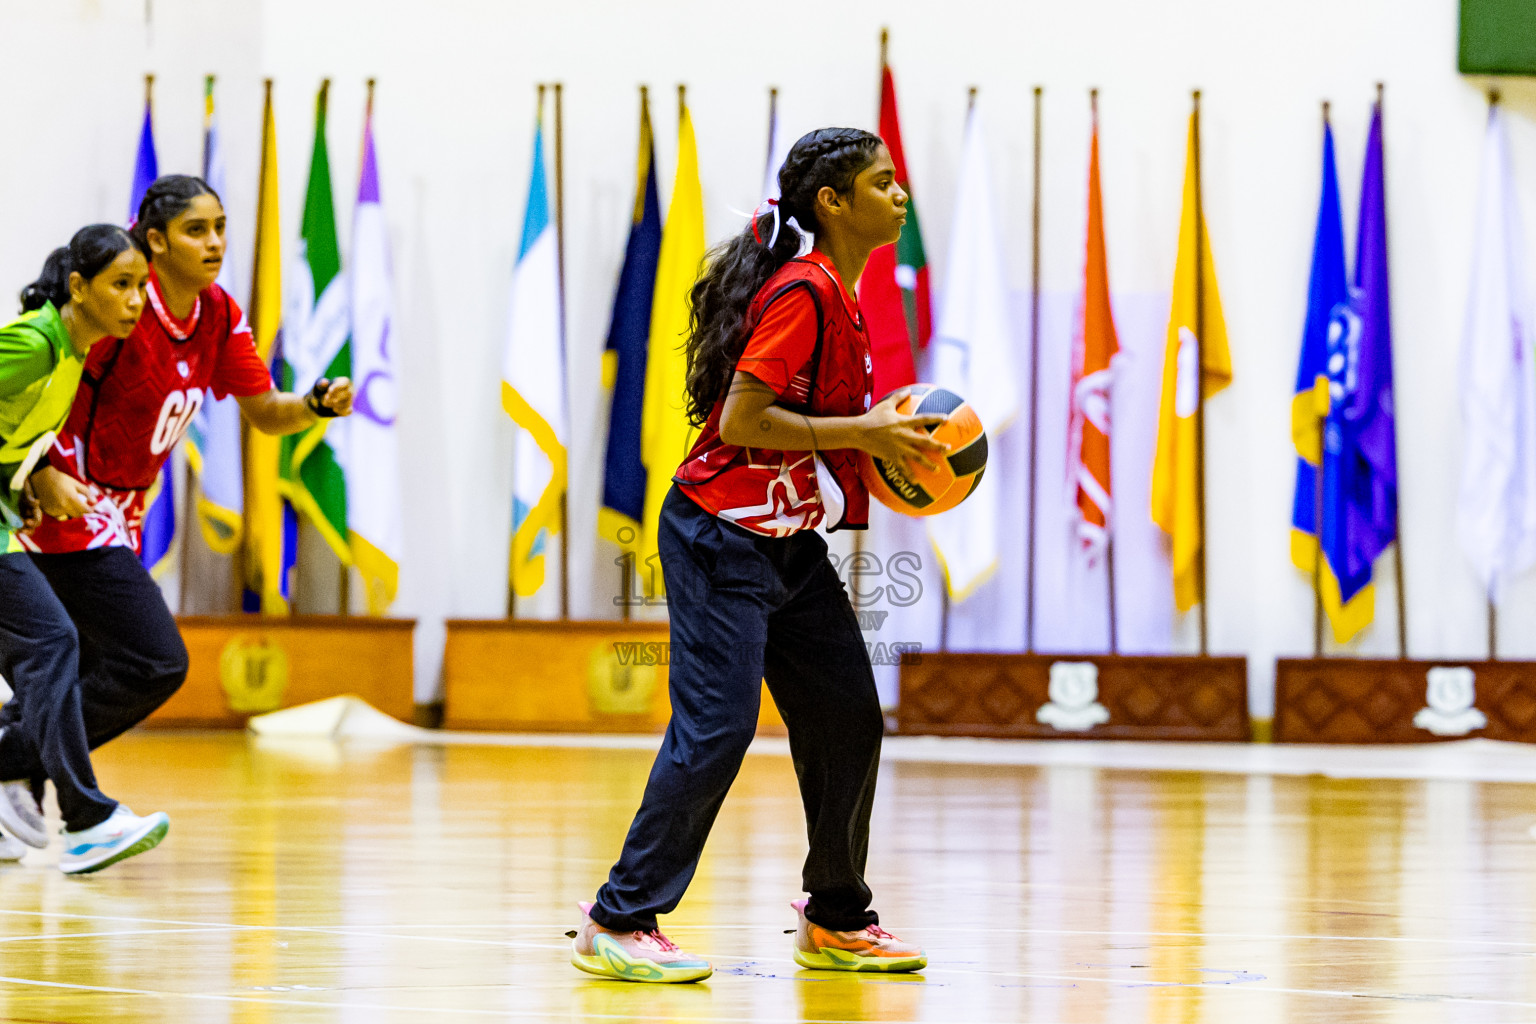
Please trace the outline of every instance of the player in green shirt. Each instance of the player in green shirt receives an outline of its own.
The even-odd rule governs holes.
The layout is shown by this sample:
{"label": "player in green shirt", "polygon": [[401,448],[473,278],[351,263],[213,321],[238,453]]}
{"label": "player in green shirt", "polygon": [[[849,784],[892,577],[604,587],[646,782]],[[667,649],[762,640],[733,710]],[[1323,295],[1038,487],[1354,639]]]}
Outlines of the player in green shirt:
{"label": "player in green shirt", "polygon": [[[66,829],[61,868],[70,873],[93,870],[154,846],[169,824],[163,814],[139,818],[98,791],[90,761],[78,677],[78,639],[72,621],[15,536],[47,515],[68,519],[86,514],[93,504],[86,486],[48,465],[47,451],[70,411],[87,353],[99,339],[129,336],[146,304],[148,261],[127,232],[115,225],[89,225],[47,258],[41,277],[21,293],[23,316],[0,328],[0,672],[28,706],[26,720],[0,734],[0,746],[30,748],[55,786]],[[48,844],[36,798],[40,780],[13,780],[0,769],[0,859],[19,859],[16,840],[40,849]]]}

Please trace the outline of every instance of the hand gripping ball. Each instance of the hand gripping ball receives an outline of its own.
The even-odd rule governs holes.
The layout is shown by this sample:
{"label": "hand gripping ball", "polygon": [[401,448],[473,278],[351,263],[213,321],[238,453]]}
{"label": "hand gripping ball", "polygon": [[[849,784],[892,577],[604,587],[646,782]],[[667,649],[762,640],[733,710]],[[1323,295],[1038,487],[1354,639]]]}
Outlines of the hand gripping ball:
{"label": "hand gripping ball", "polygon": [[937,469],[930,470],[915,463],[885,461],[860,452],[860,474],[870,493],[886,507],[911,516],[930,516],[957,506],[979,486],[987,460],[987,439],[982,423],[972,407],[955,393],[933,385],[918,384],[908,388],[895,407],[903,416],[943,414],[947,419],[928,429],[936,439],[950,446],[948,453],[937,460]]}

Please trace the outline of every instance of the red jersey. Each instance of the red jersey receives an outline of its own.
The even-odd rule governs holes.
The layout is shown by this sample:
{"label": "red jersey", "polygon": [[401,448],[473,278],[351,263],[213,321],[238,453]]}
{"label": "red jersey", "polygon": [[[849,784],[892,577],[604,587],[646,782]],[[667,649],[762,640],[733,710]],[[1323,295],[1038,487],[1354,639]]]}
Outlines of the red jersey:
{"label": "red jersey", "polygon": [[[857,304],[846,292],[832,262],[816,251],[783,266],[760,289],[747,313],[750,334],[736,368],[762,381],[778,395],[778,404],[812,416],[854,416],[869,410],[873,399],[870,343]],[[674,477],[684,493],[709,512],[757,534],[780,537],[830,521],[830,529],[867,528],[868,495],[857,473],[855,451],[782,451],[731,446],[720,440],[719,429],[724,399],[716,401],[694,447]]]}
{"label": "red jersey", "polygon": [[200,293],[186,321],[178,321],[165,306],[152,269],[148,289],[148,307],[127,339],[106,339],[93,346],[85,362],[80,386],[67,420],[49,455],[54,467],[89,485],[96,501],[93,510],[82,518],[61,521],[48,517],[21,541],[31,550],[50,553],[72,552],[108,546],[139,548],[146,494],[209,393],[215,398],[261,395],[273,387],[270,372],[257,354],[252,334],[240,307],[215,283]]}

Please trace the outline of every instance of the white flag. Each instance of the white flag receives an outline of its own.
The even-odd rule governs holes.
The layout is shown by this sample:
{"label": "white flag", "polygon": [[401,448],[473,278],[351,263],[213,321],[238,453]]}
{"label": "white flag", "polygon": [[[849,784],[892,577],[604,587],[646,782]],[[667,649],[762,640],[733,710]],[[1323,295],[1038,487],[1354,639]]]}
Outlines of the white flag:
{"label": "white flag", "polygon": [[[241,442],[241,413],[236,399],[230,396],[216,401],[210,393],[195,415],[188,434],[187,456],[198,478],[197,514],[206,544],[216,553],[231,554],[238,550],[242,539],[244,505]],[[227,204],[226,170],[214,105],[214,77],[205,79],[205,121],[203,178]],[[233,295],[232,256],[227,247],[216,282],[224,290]]]}
{"label": "white flag", "polygon": [[777,107],[777,90],[771,94],[769,136],[764,182],[761,194],[761,200],[780,199],[778,176],[790,149],[796,140],[786,135],[781,128]]}
{"label": "white flag", "polygon": [[[992,192],[979,109],[973,106],[968,118],[960,165],[957,205],[951,237],[940,321],[930,343],[929,381],[954,392],[969,402],[993,440],[1007,427],[1019,410],[1019,382],[1014,360],[1014,339],[997,228],[998,216]],[[929,534],[943,563],[951,598],[960,602],[995,571],[999,556],[999,488],[994,474],[961,505],[929,520]]]}
{"label": "white flag", "polygon": [[1466,450],[1458,506],[1460,541],[1490,599],[1497,601],[1505,581],[1536,562],[1536,371],[1532,359],[1531,309],[1528,298],[1520,216],[1502,110],[1497,104],[1490,109],[1480,179],[1471,280],[1463,345],[1461,400]]}
{"label": "white flag", "polygon": [[349,540],[354,562],[365,583],[369,613],[382,616],[396,597],[404,534],[396,427],[398,390],[395,360],[397,343],[392,330],[392,281],[386,225],[380,198],[370,104],[365,129],[359,189],[353,220],[350,301],[350,328],[355,399],[353,417],[336,422],[339,452],[345,461]]}
{"label": "white flag", "polygon": [[[503,362],[503,407],[518,427],[515,440],[512,538],[509,570],[512,589],[520,598],[538,595],[546,579],[546,554],[561,527],[560,500],[566,488],[566,422],[562,312],[560,304],[556,235],[548,189],[541,110],[535,136],[533,162],[520,250],[513,276],[509,332]],[[535,603],[538,617],[549,614],[548,600]],[[546,598],[559,592],[553,587],[543,590]]]}

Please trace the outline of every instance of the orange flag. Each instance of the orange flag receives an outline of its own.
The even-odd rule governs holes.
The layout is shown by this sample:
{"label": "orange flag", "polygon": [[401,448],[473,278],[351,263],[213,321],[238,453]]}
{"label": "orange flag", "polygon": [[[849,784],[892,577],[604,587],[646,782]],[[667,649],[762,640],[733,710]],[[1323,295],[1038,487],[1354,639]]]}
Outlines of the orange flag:
{"label": "orange flag", "polygon": [[1069,453],[1069,484],[1073,489],[1078,512],[1077,535],[1092,564],[1104,550],[1110,534],[1111,497],[1110,392],[1112,359],[1119,349],[1111,307],[1101,205],[1097,119],[1095,109],[1090,156],[1086,255],[1083,297],[1073,353]]}

